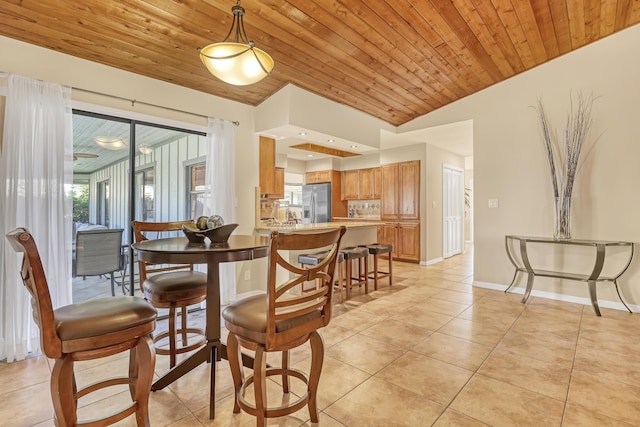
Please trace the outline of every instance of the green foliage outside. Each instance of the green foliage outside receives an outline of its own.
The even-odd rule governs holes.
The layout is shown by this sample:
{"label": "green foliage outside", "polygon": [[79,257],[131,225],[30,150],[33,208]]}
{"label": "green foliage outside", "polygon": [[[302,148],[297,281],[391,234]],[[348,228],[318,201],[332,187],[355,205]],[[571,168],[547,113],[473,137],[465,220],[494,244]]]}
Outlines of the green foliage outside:
{"label": "green foliage outside", "polygon": [[82,186],[76,186],[75,190],[73,194],[73,221],[80,223],[89,223],[89,188],[87,184]]}

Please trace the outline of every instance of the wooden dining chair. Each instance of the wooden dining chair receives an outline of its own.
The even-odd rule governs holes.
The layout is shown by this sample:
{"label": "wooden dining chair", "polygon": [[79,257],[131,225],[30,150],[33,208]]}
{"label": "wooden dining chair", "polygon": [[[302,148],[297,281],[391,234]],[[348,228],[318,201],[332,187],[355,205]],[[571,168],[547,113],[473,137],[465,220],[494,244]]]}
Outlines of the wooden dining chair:
{"label": "wooden dining chair", "polygon": [[[120,384],[128,385],[133,404],[103,419],[80,424],[84,426],[106,426],[121,420],[135,412],[137,426],[149,426],[148,402],[155,364],[155,354],[151,334],[155,328],[156,310],[141,298],[129,296],[105,297],[53,309],[46,277],[36,244],[30,233],[25,228],[19,228],[6,235],[15,251],[24,253],[21,274],[24,284],[32,297],[33,318],[40,330],[41,349],[46,356],[55,360],[51,375],[51,392],[55,415],[55,426],[79,426],[77,418],[78,399],[100,389]],[[74,362],[91,360],[113,355],[128,350],[130,351],[128,376],[103,380],[78,390],[74,373]]]}
{"label": "wooden dining chair", "polygon": [[[340,242],[345,232],[345,227],[320,232],[271,232],[268,264],[267,293],[244,298],[226,307],[222,314],[229,333],[227,344],[227,352],[235,389],[234,413],[239,413],[241,409],[257,417],[257,426],[265,426],[266,419],[290,414],[308,405],[311,421],[318,422],[317,389],[324,359],[324,343],[317,330],[327,325],[331,317],[331,301],[335,270]],[[289,392],[289,379],[293,376],[307,385],[307,391],[297,401],[278,407],[267,407],[266,390],[266,376],[281,375],[284,394]],[[289,350],[308,342],[311,344],[311,369],[308,375],[289,366]],[[327,256],[315,265],[297,266],[297,257],[288,251],[305,251],[327,249]],[[245,378],[242,370],[240,346],[255,351],[253,374]],[[282,352],[282,367],[267,367],[265,352]],[[322,284],[315,290],[302,292],[303,282],[321,279]],[[254,384],[255,405],[244,398],[246,388]],[[285,276],[289,279],[282,283],[278,283],[276,276]]]}
{"label": "wooden dining chair", "polygon": [[[204,329],[188,327],[188,307],[206,300],[207,274],[194,270],[194,264],[177,264],[165,265],[152,264],[138,260],[141,289],[145,297],[154,307],[169,309],[168,324],[168,330],[158,333],[154,337],[154,342],[157,354],[169,355],[171,368],[175,367],[177,354],[188,352],[205,345],[206,338]],[[192,220],[172,222],[151,222],[133,221],[132,224],[136,242],[147,240],[151,237],[156,238],[182,235],[182,225],[195,225]],[[177,308],[180,308],[181,326],[176,328]],[[168,340],[169,348],[161,344],[164,339]],[[182,338],[178,347],[178,337]]]}

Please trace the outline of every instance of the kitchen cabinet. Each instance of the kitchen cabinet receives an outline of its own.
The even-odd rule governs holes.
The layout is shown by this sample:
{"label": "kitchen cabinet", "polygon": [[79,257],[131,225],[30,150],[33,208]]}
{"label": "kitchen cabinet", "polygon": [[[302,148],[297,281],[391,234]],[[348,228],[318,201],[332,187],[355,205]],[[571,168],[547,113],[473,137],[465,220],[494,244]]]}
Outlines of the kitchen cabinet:
{"label": "kitchen cabinet", "polygon": [[384,165],[381,166],[381,219],[386,221],[383,232],[383,242],[393,244],[393,256],[399,260],[414,262],[420,262],[420,234],[419,211],[420,179],[420,161],[415,161],[404,162]]}
{"label": "kitchen cabinet", "polygon": [[342,179],[341,171],[331,170],[323,170],[325,171],[307,172],[305,176],[305,184],[327,183],[331,183],[331,201],[332,205],[331,214],[332,217],[347,217],[347,202],[341,199]]}
{"label": "kitchen cabinet", "polygon": [[398,191],[399,183],[398,164],[381,165],[381,180],[382,184],[381,203],[381,219],[397,219],[398,215]]}
{"label": "kitchen cabinet", "polygon": [[371,168],[343,171],[342,174],[343,185],[342,190],[342,200],[365,200],[380,199],[381,195],[381,171],[378,166],[377,168]]}
{"label": "kitchen cabinet", "polygon": [[342,171],[342,189],[341,200],[357,200],[359,196],[358,193],[358,179],[359,175],[358,170],[351,170],[347,171]]}
{"label": "kitchen cabinet", "polygon": [[261,195],[268,198],[275,199],[283,197],[284,189],[284,178],[282,174],[282,188],[276,186],[275,148],[275,139],[263,136],[259,136],[259,182]]}
{"label": "kitchen cabinet", "polygon": [[394,245],[392,254],[394,259],[411,262],[420,262],[420,226],[419,222],[400,221],[398,222],[387,222],[382,227],[381,237],[379,239],[381,242]]}
{"label": "kitchen cabinet", "polygon": [[397,254],[398,259],[403,259],[403,260],[419,262],[420,260],[420,224],[416,222],[399,222],[398,227],[397,241],[398,245]]}
{"label": "kitchen cabinet", "polygon": [[399,164],[399,178],[400,178],[398,199],[399,197],[399,219],[406,219],[419,220],[419,199],[420,177],[420,161],[412,161],[410,162],[404,162]]}
{"label": "kitchen cabinet", "polygon": [[419,220],[420,166],[420,161],[411,161],[384,165],[381,166],[381,218],[389,220]]}
{"label": "kitchen cabinet", "polygon": [[365,200],[380,199],[381,195],[381,171],[379,167],[375,168],[362,169],[358,170],[358,194],[360,200]]}
{"label": "kitchen cabinet", "polygon": [[324,171],[307,172],[305,178],[305,183],[308,184],[324,183],[333,182],[333,172],[337,172],[330,170],[322,170]]}
{"label": "kitchen cabinet", "polygon": [[398,238],[397,239],[398,233],[398,223],[392,222],[394,223],[385,223],[382,227],[382,238],[379,240],[383,243],[392,244],[393,248],[392,254],[394,259],[398,259],[398,246],[397,242]]}
{"label": "kitchen cabinet", "polygon": [[274,198],[280,199],[284,199],[284,168],[280,168],[276,167],[275,170],[275,177],[274,194]]}

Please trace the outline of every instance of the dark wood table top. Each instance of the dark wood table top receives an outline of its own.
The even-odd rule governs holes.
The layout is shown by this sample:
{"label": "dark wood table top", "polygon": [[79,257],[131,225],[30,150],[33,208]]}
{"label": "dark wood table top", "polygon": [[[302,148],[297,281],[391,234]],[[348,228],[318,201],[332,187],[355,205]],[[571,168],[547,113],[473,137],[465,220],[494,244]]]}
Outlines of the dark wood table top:
{"label": "dark wood table top", "polygon": [[138,252],[138,256],[142,261],[158,263],[194,263],[227,262],[253,259],[266,256],[270,239],[266,236],[250,235],[232,235],[226,243],[211,243],[206,238],[204,243],[190,243],[186,237],[182,237],[148,240],[132,244],[132,248]]}

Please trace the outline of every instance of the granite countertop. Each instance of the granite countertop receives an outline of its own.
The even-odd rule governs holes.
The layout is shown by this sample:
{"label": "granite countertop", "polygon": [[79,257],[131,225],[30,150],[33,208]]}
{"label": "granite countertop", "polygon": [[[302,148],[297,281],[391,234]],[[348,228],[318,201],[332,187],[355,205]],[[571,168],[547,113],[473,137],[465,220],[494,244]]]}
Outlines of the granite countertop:
{"label": "granite countertop", "polygon": [[346,228],[367,227],[375,226],[384,224],[384,222],[379,221],[355,221],[351,220],[347,221],[335,221],[326,223],[304,224],[298,224],[286,226],[270,226],[262,225],[254,227],[256,231],[273,231],[277,230],[294,231],[319,230],[335,228],[342,226],[345,226]]}
{"label": "granite countertop", "polygon": [[357,221],[372,221],[381,222],[381,219],[378,217],[333,217],[334,222],[335,221],[350,221],[348,222]]}

